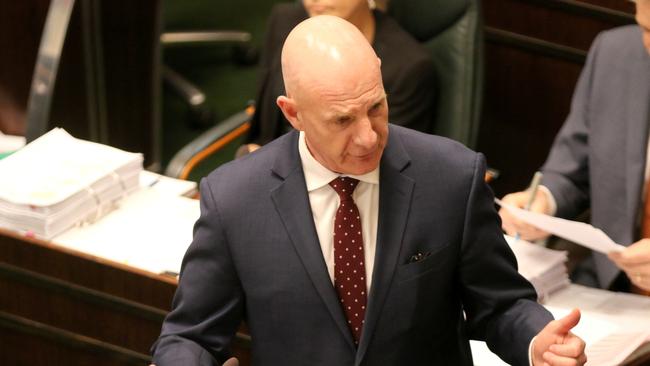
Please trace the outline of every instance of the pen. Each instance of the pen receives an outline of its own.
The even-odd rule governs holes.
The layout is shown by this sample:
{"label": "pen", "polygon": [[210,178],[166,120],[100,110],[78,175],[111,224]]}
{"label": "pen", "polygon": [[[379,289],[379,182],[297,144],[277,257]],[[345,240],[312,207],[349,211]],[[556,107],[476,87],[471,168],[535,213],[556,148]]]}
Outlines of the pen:
{"label": "pen", "polygon": [[535,199],[536,195],[541,179],[543,175],[541,172],[537,171],[534,175],[532,179],[531,183],[528,189],[529,191],[529,197],[526,205],[524,209],[529,211]]}
{"label": "pen", "polygon": [[[530,185],[528,189],[529,195],[526,205],[525,204],[524,209],[528,211],[531,207],[535,199],[537,191],[543,175],[539,170],[534,175],[531,181]],[[515,241],[519,241],[520,235],[518,232],[515,237]]]}

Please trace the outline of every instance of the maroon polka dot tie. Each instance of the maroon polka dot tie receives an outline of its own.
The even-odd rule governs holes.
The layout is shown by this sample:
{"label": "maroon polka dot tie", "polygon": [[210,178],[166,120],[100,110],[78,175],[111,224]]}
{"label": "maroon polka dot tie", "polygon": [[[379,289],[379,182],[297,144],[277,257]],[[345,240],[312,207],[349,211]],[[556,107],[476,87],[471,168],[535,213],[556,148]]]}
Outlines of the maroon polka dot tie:
{"label": "maroon polka dot tie", "polygon": [[359,342],[363,328],[367,298],[366,289],[364,257],[361,223],[359,211],[351,196],[359,181],[348,177],[339,177],[330,182],[330,186],[338,193],[340,200],[340,205],[336,213],[334,225],[334,284],[347,320],[348,326],[355,340],[355,345]]}

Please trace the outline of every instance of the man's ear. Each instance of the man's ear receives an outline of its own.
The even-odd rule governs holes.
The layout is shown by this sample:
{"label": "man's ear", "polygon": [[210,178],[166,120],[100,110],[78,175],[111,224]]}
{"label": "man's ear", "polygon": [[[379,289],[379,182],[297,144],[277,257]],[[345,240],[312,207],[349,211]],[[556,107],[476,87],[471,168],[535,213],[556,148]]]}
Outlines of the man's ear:
{"label": "man's ear", "polygon": [[302,129],[302,124],[298,118],[298,112],[296,106],[295,100],[286,96],[280,96],[276,99],[276,103],[283,113],[285,117],[291,124],[295,129],[301,131]]}

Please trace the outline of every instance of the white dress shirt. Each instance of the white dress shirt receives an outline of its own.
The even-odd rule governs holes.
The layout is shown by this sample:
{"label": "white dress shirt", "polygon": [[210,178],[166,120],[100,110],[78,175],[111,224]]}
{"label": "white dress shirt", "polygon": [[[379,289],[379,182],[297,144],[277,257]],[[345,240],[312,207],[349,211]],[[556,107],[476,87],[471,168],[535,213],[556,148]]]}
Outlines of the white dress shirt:
{"label": "white dress shirt", "polygon": [[300,132],[299,141],[299,151],[306,182],[312,214],[321,248],[331,281],[334,282],[334,251],[333,240],[335,215],[340,202],[339,196],[329,184],[334,179],[340,176],[346,176],[360,180],[352,196],[359,210],[361,219],[367,292],[370,292],[375,255],[378,220],[379,196],[379,167],[372,171],[363,175],[353,175],[336,173],[326,168],[316,160],[308,150],[305,140],[304,132]]}

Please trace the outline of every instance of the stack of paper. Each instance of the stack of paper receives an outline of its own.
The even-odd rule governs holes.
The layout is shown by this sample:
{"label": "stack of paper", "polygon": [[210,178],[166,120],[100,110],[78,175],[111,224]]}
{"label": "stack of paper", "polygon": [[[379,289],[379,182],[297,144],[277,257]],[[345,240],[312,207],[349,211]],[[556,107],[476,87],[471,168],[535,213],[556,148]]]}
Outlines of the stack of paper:
{"label": "stack of paper", "polygon": [[79,222],[94,220],[111,209],[117,201],[138,188],[143,159],[141,154],[125,152],[111,147],[74,138],[62,129],[54,129],[0,162],[0,227],[23,232],[48,239]]}
{"label": "stack of paper", "polygon": [[[552,294],[544,305],[553,314],[556,319],[563,317],[574,308],[579,308],[581,312],[580,322],[571,331],[586,342],[585,353],[588,359],[587,366],[613,366],[623,364],[641,365],[639,355],[629,357],[642,343],[650,341],[650,298],[644,296],[613,292],[572,284]],[[496,366],[507,365],[488,349],[484,342],[476,341],[470,341],[475,366]]]}
{"label": "stack of paper", "polygon": [[555,291],[566,286],[570,283],[566,267],[568,256],[567,252],[553,250],[521,240],[516,240],[512,237],[506,236],[506,240],[509,244],[517,259],[519,273],[531,282],[537,292],[539,301],[542,301]]}
{"label": "stack of paper", "polygon": [[[643,343],[650,341],[650,298],[644,296],[613,292],[576,285],[572,285],[552,295],[545,307],[551,311],[556,318],[562,317],[573,308],[580,308],[582,313],[580,323],[571,330],[588,344],[585,350],[588,360],[587,365],[598,366],[612,366],[620,364]],[[630,362],[630,364],[642,364],[640,363]]]}

